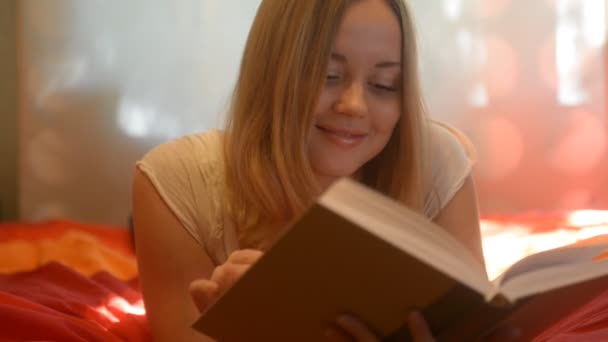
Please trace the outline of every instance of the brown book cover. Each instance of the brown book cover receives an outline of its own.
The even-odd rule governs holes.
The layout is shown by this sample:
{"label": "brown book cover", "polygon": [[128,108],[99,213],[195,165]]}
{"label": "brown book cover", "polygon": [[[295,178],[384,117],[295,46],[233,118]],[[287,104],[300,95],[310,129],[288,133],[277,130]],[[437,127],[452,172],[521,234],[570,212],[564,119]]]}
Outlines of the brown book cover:
{"label": "brown book cover", "polygon": [[[193,328],[219,341],[324,341],[323,331],[342,313],[354,314],[374,329],[378,335],[388,340],[409,337],[403,326],[409,311],[421,310],[439,340],[472,340],[507,322],[506,318],[535,312],[534,306],[526,307],[535,298],[541,298],[575,283],[585,284],[608,273],[608,265],[591,262],[588,257],[608,246],[594,246],[579,250],[573,249],[529,259],[502,277],[503,284],[489,281],[483,268],[462,245],[433,223],[401,205],[351,180],[345,179],[334,186],[283,235],[247,273],[199,318]],[[547,279],[546,284],[530,286],[539,279]],[[573,277],[573,269],[586,275]]]}

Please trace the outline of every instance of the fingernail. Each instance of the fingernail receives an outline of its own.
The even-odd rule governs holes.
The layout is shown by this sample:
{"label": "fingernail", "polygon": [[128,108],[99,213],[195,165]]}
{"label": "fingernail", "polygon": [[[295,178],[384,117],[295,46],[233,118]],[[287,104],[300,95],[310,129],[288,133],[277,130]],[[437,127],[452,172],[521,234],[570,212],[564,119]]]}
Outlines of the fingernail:
{"label": "fingernail", "polygon": [[423,320],[423,318],[420,312],[416,311],[414,311],[409,313],[409,320],[415,321],[418,322],[422,320]]}
{"label": "fingernail", "polygon": [[336,336],[336,334],[334,330],[330,328],[326,329],[325,330],[323,333],[324,337],[329,340],[334,340]]}
{"label": "fingernail", "polygon": [[190,293],[199,292],[214,293],[218,291],[219,290],[219,286],[216,282],[208,280],[198,280],[193,282],[189,285],[189,289]]}
{"label": "fingernail", "polygon": [[346,325],[346,326],[354,324],[353,323],[353,318],[347,315],[341,315],[337,317],[336,322],[341,325]]}

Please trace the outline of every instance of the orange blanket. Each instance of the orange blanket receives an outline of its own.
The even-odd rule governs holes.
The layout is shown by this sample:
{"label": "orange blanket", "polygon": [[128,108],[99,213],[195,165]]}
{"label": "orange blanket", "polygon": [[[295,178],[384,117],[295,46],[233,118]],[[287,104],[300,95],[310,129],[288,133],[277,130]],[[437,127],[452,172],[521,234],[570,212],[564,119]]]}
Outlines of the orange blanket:
{"label": "orange blanket", "polygon": [[106,271],[120,279],[125,280],[133,279],[137,274],[136,262],[128,231],[122,228],[79,224],[67,221],[54,221],[42,224],[0,224],[0,274],[8,274],[23,271],[30,271],[53,261],[61,263],[85,275],[90,276],[101,271]]}
{"label": "orange blanket", "polygon": [[0,341],[48,340],[57,341],[150,341],[150,337],[142,297],[138,287],[136,262],[129,232],[125,229],[98,225],[88,225],[65,221],[54,221],[40,224],[0,224]]}

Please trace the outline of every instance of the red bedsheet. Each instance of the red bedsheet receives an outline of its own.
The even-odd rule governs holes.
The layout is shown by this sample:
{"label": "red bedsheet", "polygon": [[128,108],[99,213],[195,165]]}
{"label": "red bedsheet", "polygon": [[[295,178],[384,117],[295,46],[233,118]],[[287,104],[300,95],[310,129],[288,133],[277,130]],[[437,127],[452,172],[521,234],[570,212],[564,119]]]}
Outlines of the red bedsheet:
{"label": "red bedsheet", "polygon": [[134,250],[127,230],[117,227],[81,224],[67,221],[52,221],[39,224],[0,224],[0,341],[149,341],[150,337],[141,294],[138,287]]}
{"label": "red bedsheet", "polygon": [[0,341],[30,341],[34,340],[57,341],[146,341],[150,338],[140,293],[137,288],[136,281],[126,282],[118,279],[106,272],[99,273],[89,278],[59,263],[52,262],[33,271],[0,276]]}
{"label": "red bedsheet", "polygon": [[[28,263],[15,262],[18,271],[3,272],[0,276],[0,341],[148,341],[150,337],[141,296],[138,286],[136,269],[131,265],[135,258],[128,231],[105,226],[88,225],[65,221],[54,221],[41,224],[0,224],[0,273],[4,262],[10,262],[21,255],[11,256],[11,248],[1,249],[16,241],[29,243],[48,255],[43,258],[33,259]],[[608,288],[607,290],[538,336],[534,341],[608,341]],[[530,216],[492,218],[492,223],[524,224],[536,231],[548,231],[553,227],[562,226],[563,215],[536,215]],[[80,248],[78,253],[61,253],[60,248],[73,248]],[[99,243],[95,248],[89,248],[91,243]],[[115,256],[104,248],[120,254]],[[80,255],[89,251],[92,255]]]}
{"label": "red bedsheet", "polygon": [[559,322],[536,337],[533,342],[593,342],[608,341],[608,288],[606,291],[568,316],[564,318]]}

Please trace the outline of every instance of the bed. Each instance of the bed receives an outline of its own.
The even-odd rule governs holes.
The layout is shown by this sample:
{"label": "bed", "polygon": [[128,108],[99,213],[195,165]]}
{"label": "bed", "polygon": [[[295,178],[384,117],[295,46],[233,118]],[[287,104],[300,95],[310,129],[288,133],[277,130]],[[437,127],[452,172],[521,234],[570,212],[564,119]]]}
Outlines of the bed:
{"label": "bed", "polygon": [[138,286],[136,262],[132,242],[128,230],[110,226],[88,225],[65,221],[52,221],[38,224],[0,224],[0,341],[29,341],[34,340],[57,341],[150,341],[143,302]]}
{"label": "bed", "polygon": [[[137,268],[133,245],[129,231],[120,227],[85,224],[62,220],[55,220],[37,224],[17,223],[0,223],[0,341],[42,340],[67,341],[149,341],[150,335],[137,276]],[[608,212],[594,211],[583,211],[570,213],[529,213],[517,215],[485,216],[482,221],[485,255],[488,262],[488,273],[492,277],[523,256],[550,248],[593,239],[607,239],[601,234],[608,234]],[[535,341],[608,341],[608,289],[535,337]]]}

